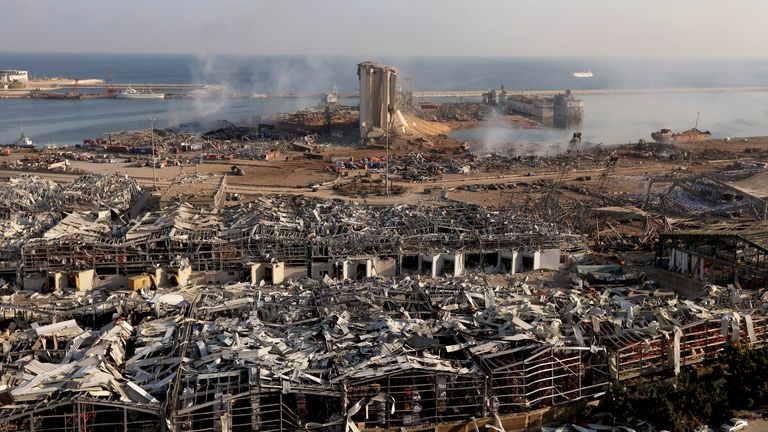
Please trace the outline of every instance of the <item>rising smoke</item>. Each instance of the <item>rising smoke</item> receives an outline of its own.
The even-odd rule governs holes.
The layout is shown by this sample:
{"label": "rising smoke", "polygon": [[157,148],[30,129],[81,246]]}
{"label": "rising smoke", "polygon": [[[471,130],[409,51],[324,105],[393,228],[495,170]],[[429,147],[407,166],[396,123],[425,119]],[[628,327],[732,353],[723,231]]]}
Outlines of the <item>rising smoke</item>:
{"label": "rising smoke", "polygon": [[170,113],[171,121],[177,123],[195,121],[207,128],[227,114],[238,111],[242,118],[229,118],[228,120],[241,123],[250,121],[249,117],[295,110],[313,104],[314,100],[294,98],[283,98],[264,100],[261,112],[250,112],[248,105],[254,106],[256,111],[261,104],[243,104],[243,98],[261,98],[265,95],[294,96],[308,96],[331,91],[336,82],[340,85],[342,93],[356,91],[357,87],[354,72],[354,62],[349,59],[337,57],[325,58],[306,56],[250,56],[214,55],[201,52],[196,55],[195,61],[190,67],[190,76],[194,84],[217,84],[211,87],[192,92],[192,112],[187,111]]}
{"label": "rising smoke", "polygon": [[474,140],[478,143],[471,150],[476,153],[495,153],[509,156],[548,155],[556,154],[566,150],[570,139],[573,128],[524,128],[510,124],[507,115],[497,111],[493,112],[477,129],[458,132],[457,137]]}

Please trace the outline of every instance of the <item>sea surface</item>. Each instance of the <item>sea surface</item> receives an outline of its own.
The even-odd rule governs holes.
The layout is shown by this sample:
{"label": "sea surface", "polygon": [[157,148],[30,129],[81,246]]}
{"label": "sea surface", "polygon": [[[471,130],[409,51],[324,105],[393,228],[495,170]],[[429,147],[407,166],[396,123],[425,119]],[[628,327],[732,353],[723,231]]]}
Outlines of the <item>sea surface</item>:
{"label": "sea surface", "polygon": [[[35,77],[106,78],[109,68],[116,83],[219,83],[238,93],[303,94],[328,92],[337,84],[342,93],[357,93],[356,63],[371,60],[399,67],[399,82],[414,90],[473,90],[496,88],[503,84],[508,89],[600,89],[768,86],[768,60],[587,59],[583,58],[392,57],[372,58],[300,56],[233,56],[43,53],[0,53],[0,68],[26,69]],[[490,149],[510,142],[559,143],[568,139],[573,131],[582,131],[588,141],[610,143],[635,142],[641,138],[649,139],[650,132],[665,127],[682,130],[694,127],[699,113],[699,128],[711,131],[714,137],[768,135],[768,92],[734,92],[730,93],[634,94],[589,95],[580,97],[585,101],[585,117],[580,123],[529,130],[516,129],[502,123],[493,123],[473,130],[454,132],[457,137],[484,140]],[[266,99],[222,99],[117,100],[0,100],[0,143],[14,142],[22,128],[39,145],[53,143],[70,144],[111,132],[149,127],[148,117],[157,119],[156,128],[197,121],[212,125],[217,120],[244,121],[316,105],[316,98]],[[595,77],[588,79],[572,78],[571,73],[590,69]],[[354,104],[356,99],[342,101]]]}

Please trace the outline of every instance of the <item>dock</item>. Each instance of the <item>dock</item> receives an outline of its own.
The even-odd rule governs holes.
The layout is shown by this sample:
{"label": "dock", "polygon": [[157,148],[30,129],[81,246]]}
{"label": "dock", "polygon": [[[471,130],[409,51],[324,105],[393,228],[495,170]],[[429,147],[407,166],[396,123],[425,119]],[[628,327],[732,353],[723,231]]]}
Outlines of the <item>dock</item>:
{"label": "dock", "polygon": [[[768,92],[768,86],[747,86],[743,87],[702,87],[680,88],[638,88],[616,89],[572,89],[571,93],[575,95],[610,95],[633,94],[666,94],[689,93],[722,93],[745,92]],[[422,91],[413,91],[414,97],[481,97],[488,90],[426,90]],[[544,96],[564,93],[567,89],[547,90],[507,89],[508,94],[540,95]]]}

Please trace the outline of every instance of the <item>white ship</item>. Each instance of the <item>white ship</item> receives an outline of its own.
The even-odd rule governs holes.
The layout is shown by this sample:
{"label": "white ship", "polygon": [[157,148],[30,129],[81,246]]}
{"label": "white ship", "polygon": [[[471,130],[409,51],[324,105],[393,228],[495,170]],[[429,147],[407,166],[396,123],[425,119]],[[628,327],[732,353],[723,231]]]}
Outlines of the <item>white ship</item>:
{"label": "white ship", "polygon": [[116,98],[121,99],[165,99],[165,93],[154,93],[150,90],[147,92],[141,92],[133,88],[129,87],[116,95]]}
{"label": "white ship", "polygon": [[23,127],[22,129],[20,138],[16,141],[14,145],[16,147],[33,148],[36,146],[35,145],[31,139],[24,134]]}
{"label": "white ship", "polygon": [[573,73],[572,76],[578,78],[589,78],[593,77],[593,73],[590,71],[579,71]]}

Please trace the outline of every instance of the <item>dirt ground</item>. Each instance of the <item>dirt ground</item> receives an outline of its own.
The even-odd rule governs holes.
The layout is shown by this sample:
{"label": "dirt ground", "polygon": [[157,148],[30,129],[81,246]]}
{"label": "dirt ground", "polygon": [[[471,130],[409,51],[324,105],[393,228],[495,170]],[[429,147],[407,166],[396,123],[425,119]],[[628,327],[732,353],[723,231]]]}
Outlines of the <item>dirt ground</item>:
{"label": "dirt ground", "polygon": [[[234,160],[226,161],[207,161],[201,164],[156,169],[159,187],[167,186],[178,174],[218,174],[229,173],[232,166],[237,165],[245,170],[246,176],[228,176],[230,192],[248,195],[267,193],[301,193],[330,198],[334,197],[360,201],[357,197],[341,197],[333,188],[334,184],[350,180],[345,177],[339,178],[329,170],[331,156],[350,156],[357,160],[373,157],[384,157],[386,153],[384,146],[355,147],[331,146],[323,151],[323,160],[308,159],[298,153],[290,153],[288,157],[267,161]],[[445,195],[450,199],[492,207],[505,206],[524,195],[528,188],[524,185],[560,177],[558,165],[544,163],[539,166],[512,169],[502,174],[473,172],[468,175],[446,174],[436,181],[414,182],[394,182],[406,189],[403,195],[388,197],[366,197],[365,201],[380,203],[417,202],[440,199]],[[620,158],[610,179],[606,184],[606,192],[612,194],[646,194],[650,177],[683,172],[710,172],[720,170],[739,161],[762,161],[768,148],[768,137],[752,137],[747,139],[713,140],[697,143],[696,151],[724,151],[729,158],[718,160],[695,159],[689,167],[686,162],[638,157],[629,149],[619,149]],[[398,137],[391,142],[391,155],[414,153],[461,156],[463,142],[438,133],[445,130],[445,125],[419,119],[412,124],[438,135],[427,135]],[[72,168],[92,173],[116,172],[135,177],[142,185],[149,186],[154,182],[152,168],[136,167],[118,158],[118,163],[96,163],[84,161],[71,161]],[[595,188],[604,169],[600,164],[584,162],[567,171],[562,181],[576,187]],[[457,189],[467,185],[488,185],[518,183],[520,188],[501,191],[494,190],[471,192]],[[35,172],[35,174],[63,181],[71,180],[73,173]],[[0,177],[19,175],[20,171],[0,170]],[[19,153],[0,157],[0,163],[21,157]],[[322,184],[318,191],[310,191],[311,184]],[[352,171],[351,175],[368,174],[364,171]],[[382,174],[373,172],[374,178]]]}

